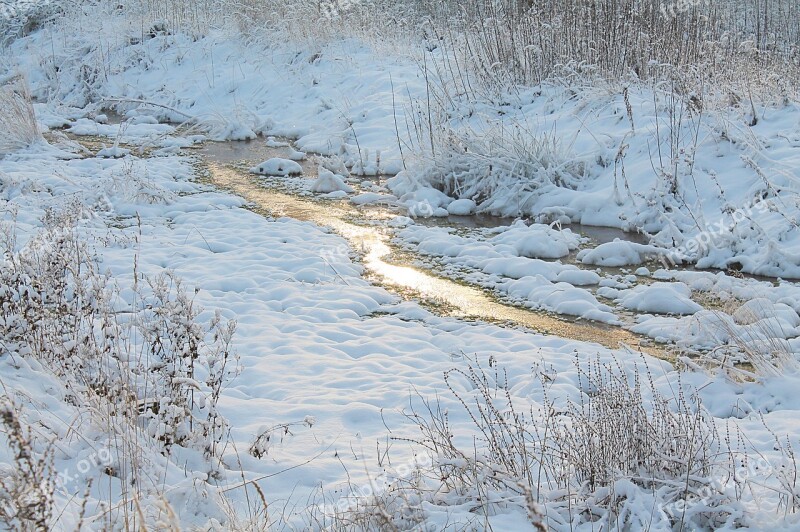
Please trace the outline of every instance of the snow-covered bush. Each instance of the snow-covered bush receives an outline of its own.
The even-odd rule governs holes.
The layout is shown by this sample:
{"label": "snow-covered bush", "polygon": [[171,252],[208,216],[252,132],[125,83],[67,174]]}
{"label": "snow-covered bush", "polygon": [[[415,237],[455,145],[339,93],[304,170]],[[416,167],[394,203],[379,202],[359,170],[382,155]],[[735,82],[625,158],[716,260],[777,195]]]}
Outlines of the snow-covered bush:
{"label": "snow-covered bush", "polygon": [[0,156],[7,154],[32,144],[41,138],[29,92],[26,84],[22,78],[16,78],[0,87]]}
{"label": "snow-covered bush", "polygon": [[[584,162],[570,154],[557,138],[546,133],[535,134],[521,128],[514,130],[459,131],[433,132],[432,146],[410,171],[416,179],[443,192],[449,196],[474,200],[480,211],[509,216],[528,214],[537,198],[556,187],[574,189],[579,186],[586,170]],[[412,182],[406,183],[400,178],[389,183],[396,195],[411,192],[416,185]]]}
{"label": "snow-covered bush", "polygon": [[[356,498],[346,505],[328,504],[320,504],[313,507],[307,518],[311,529],[367,532],[373,530],[426,530],[427,515],[423,508],[424,504],[433,500],[415,482],[421,479],[417,470],[414,475],[414,480],[395,484],[387,491],[372,496]],[[458,530],[471,530],[467,523],[458,523]]]}
{"label": "snow-covered bush", "polygon": [[657,391],[646,363],[632,374],[617,363],[577,362],[580,398],[577,402],[548,396],[552,375],[543,370],[538,373],[540,403],[524,407],[515,395],[506,375],[490,357],[488,369],[473,361],[466,369],[452,369],[444,375],[449,389],[473,422],[470,435],[452,425],[448,411],[440,401],[421,400],[422,407],[406,414],[419,431],[419,437],[400,438],[433,457],[432,466],[419,468],[409,481],[393,483],[389,490],[327,515],[333,523],[388,524],[401,528],[422,521],[433,507],[472,508],[472,515],[491,515],[515,506],[526,512],[535,527],[591,524],[595,527],[670,528],[679,526],[702,529],[742,525],[744,513],[736,497],[714,485],[715,479],[742,488],[734,474],[738,462],[719,436],[713,420],[696,397],[678,383],[672,396],[666,397]]}
{"label": "snow-covered bush", "polygon": [[0,401],[0,419],[9,447],[13,454],[15,462],[14,471],[0,471],[0,522],[9,530],[49,530],[53,523],[53,501],[56,484],[56,476],[53,465],[53,451],[52,444],[47,444],[43,453],[35,453],[32,430],[21,422],[18,408],[10,398],[4,396]]}
{"label": "snow-covered bush", "polygon": [[0,4],[0,49],[15,39],[21,36],[32,32],[55,19],[62,11],[62,0],[14,0],[9,2],[5,1]]}
{"label": "snow-covered bush", "polygon": [[[141,407],[149,435],[161,441],[167,449],[175,444],[183,446],[198,446],[210,457],[216,455],[217,445],[226,432],[227,423],[217,410],[217,403],[223,386],[237,372],[235,355],[230,351],[230,343],[234,330],[232,322],[223,323],[218,313],[207,329],[198,320],[200,311],[178,277],[170,274],[164,274],[147,280],[147,291],[139,302],[141,309],[135,319],[135,330],[140,334],[147,364],[147,379],[139,384]],[[206,341],[207,335],[214,335],[211,344]],[[206,390],[201,384],[202,377],[206,377]]]}
{"label": "snow-covered bush", "polygon": [[[223,320],[218,312],[207,322],[179,279],[169,273],[152,278],[142,277],[134,288],[135,297],[126,304],[121,291],[107,276],[99,274],[94,255],[81,230],[81,218],[92,214],[75,202],[62,209],[46,211],[40,232],[18,247],[13,228],[5,231],[0,245],[0,356],[27,367],[20,359],[27,358],[63,382],[70,404],[91,413],[92,425],[102,426],[108,440],[101,471],[127,487],[121,496],[126,502],[159,495],[158,488],[147,478],[154,455],[172,456],[178,446],[198,456],[211,480],[217,477],[229,424],[217,408],[223,389],[239,372],[238,357],[230,348],[236,322]],[[18,454],[11,469],[0,474],[0,521],[19,524],[23,529],[45,529],[44,522],[49,523],[54,477],[49,446],[26,446],[29,438],[12,405],[3,404],[0,413],[9,447]]]}
{"label": "snow-covered bush", "polygon": [[148,423],[148,433],[167,450],[174,444],[198,448],[209,458],[218,454],[217,445],[225,435],[227,426],[216,407],[224,385],[238,372],[238,359],[229,346],[236,324],[222,320],[218,314],[207,324],[199,321],[200,308],[196,306],[178,278],[168,273],[146,281],[137,288],[137,298],[132,307],[121,312],[111,303],[119,298],[118,291],[107,277],[98,273],[91,251],[76,229],[82,208],[72,203],[64,211],[49,211],[43,222],[43,230],[18,251],[6,247],[0,267],[0,337],[4,338],[2,354],[13,356],[32,356],[47,364],[51,371],[71,383],[81,393],[103,398],[114,410],[136,423],[141,415]]}
{"label": "snow-covered bush", "polygon": [[[719,462],[720,442],[712,416],[705,410],[697,397],[688,393],[679,380],[675,387],[675,397],[665,397],[656,390],[646,364],[644,374],[636,372],[631,379],[618,364],[616,368],[596,361],[584,369],[575,363],[583,393],[577,403],[570,401],[561,412],[546,421],[544,431],[533,430],[547,447],[545,431],[551,430],[549,449],[553,461],[547,467],[557,480],[556,485],[584,501],[594,500],[592,504],[605,503],[607,516],[626,522],[649,519],[636,505],[629,489],[617,490],[629,481],[637,488],[652,492],[660,507],[671,507],[691,494],[701,490],[722,471],[726,477],[733,476],[730,462]],[[714,527],[724,523],[730,518],[725,507],[716,515],[712,506],[731,503],[721,496],[708,502],[712,507],[699,509],[698,514],[686,516],[694,527]],[[551,413],[556,411],[556,403],[545,401],[545,406]],[[666,514],[670,520],[676,517]]]}

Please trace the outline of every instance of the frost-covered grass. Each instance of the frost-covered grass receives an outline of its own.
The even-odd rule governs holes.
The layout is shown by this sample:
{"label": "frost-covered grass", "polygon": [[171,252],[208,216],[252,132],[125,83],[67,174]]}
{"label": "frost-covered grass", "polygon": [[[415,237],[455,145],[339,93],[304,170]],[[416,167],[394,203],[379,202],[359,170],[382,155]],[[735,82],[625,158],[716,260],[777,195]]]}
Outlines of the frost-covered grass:
{"label": "frost-covered grass", "polygon": [[[328,513],[313,514],[314,522],[336,529],[368,530],[373,527],[404,529],[425,523],[448,523],[483,528],[489,517],[498,517],[512,509],[527,516],[528,525],[537,530],[589,530],[624,525],[632,530],[671,529],[716,530],[765,525],[752,511],[764,503],[780,512],[794,508],[799,490],[796,480],[797,464],[790,444],[774,441],[781,452],[780,465],[770,466],[737,429],[716,421],[697,394],[679,380],[668,387],[658,387],[646,360],[631,373],[615,361],[575,361],[579,399],[561,397],[553,368],[535,365],[532,374],[517,381],[490,356],[484,367],[480,360],[471,360],[465,368],[445,372],[445,381],[458,409],[468,412],[468,428],[451,420],[458,417],[448,401],[415,397],[405,413],[409,422],[420,430],[414,436],[393,438],[396,444],[411,443],[417,458],[407,478],[384,478],[366,494],[323,507]],[[527,391],[527,401],[513,391],[521,386]],[[771,500],[775,490],[787,496],[783,501]],[[382,460],[392,462],[392,452],[389,446]],[[432,519],[438,507],[443,515]]]}
{"label": "frost-covered grass", "polygon": [[0,87],[0,157],[7,154],[28,146],[41,139],[40,133],[31,99],[26,82],[21,78],[11,79]]}
{"label": "frost-covered grass", "polygon": [[[126,515],[124,509],[130,502],[162,499],[163,491],[144,464],[160,453],[170,458],[178,447],[202,458],[208,475],[215,476],[227,438],[228,424],[217,408],[222,390],[238,372],[238,359],[230,346],[235,325],[217,315],[206,324],[197,318],[201,312],[178,278],[168,273],[142,279],[134,266],[133,302],[129,305],[122,304],[121,288],[107,276],[100,273],[92,251],[75,227],[81,218],[92,214],[87,206],[72,201],[62,209],[46,210],[43,230],[18,247],[13,227],[8,228],[1,248],[4,258],[0,266],[0,336],[3,340],[1,356],[16,368],[37,367],[64,387],[54,392],[81,412],[92,413],[85,426],[76,418],[61,436],[93,426],[101,429],[102,439],[86,440],[96,454],[88,467],[80,461],[78,473],[99,482],[92,491],[90,483],[81,493],[80,520],[89,505],[95,512],[104,502],[100,479],[104,476],[117,496],[106,493],[110,522],[125,522],[131,528],[143,526],[147,518],[140,512]],[[8,397],[3,416],[9,441],[16,450],[15,471],[4,484],[3,518],[15,526],[53,528],[58,522],[55,508],[73,512],[55,499],[55,485],[64,490],[69,474],[57,477],[54,456],[63,464],[65,449],[52,443],[62,429],[47,425],[32,432],[30,415],[12,402],[23,393],[16,382],[4,385]],[[35,484],[29,506],[24,506],[26,485]]]}

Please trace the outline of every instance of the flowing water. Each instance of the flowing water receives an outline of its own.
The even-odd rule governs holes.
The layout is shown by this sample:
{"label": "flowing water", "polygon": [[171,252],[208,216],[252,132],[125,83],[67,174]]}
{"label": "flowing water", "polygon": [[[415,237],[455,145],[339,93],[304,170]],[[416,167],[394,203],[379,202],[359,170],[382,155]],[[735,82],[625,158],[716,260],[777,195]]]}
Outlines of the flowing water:
{"label": "flowing water", "polygon": [[[539,332],[572,339],[597,342],[607,347],[617,348],[623,345],[667,359],[667,353],[650,344],[644,338],[619,327],[590,322],[570,320],[500,302],[491,294],[478,287],[466,285],[411,266],[411,259],[395,252],[390,244],[391,234],[380,222],[397,214],[383,209],[360,209],[344,201],[322,201],[285,192],[266,186],[260,177],[249,173],[243,163],[253,164],[273,156],[280,156],[282,152],[264,147],[263,142],[243,143],[207,143],[199,152],[209,171],[209,177],[213,184],[239,195],[255,206],[257,210],[274,217],[289,217],[327,227],[345,238],[353,249],[361,252],[364,265],[373,281],[391,290],[440,303],[434,311],[442,315],[522,326]],[[312,175],[309,163],[304,164],[305,175]],[[509,220],[496,220],[495,225],[507,224]],[[482,225],[488,225],[490,219],[477,220]]]}

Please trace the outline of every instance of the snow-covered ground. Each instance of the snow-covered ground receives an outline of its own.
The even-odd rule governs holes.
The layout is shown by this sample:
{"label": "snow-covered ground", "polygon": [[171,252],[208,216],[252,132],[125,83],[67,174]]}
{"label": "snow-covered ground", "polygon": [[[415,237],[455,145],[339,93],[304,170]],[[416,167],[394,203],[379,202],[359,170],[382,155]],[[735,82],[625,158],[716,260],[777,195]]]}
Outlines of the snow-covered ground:
{"label": "snow-covered ground", "polygon": [[[676,131],[664,126],[664,94],[641,86],[624,93],[544,87],[510,96],[510,103],[463,102],[442,125],[463,145],[436,162],[411,137],[428,85],[413,57],[379,55],[366,43],[345,38],[314,47],[284,39],[249,40],[218,31],[202,38],[163,34],[143,40],[122,11],[109,11],[102,26],[77,35],[67,31],[92,15],[41,29],[4,50],[2,80],[23,73],[36,99],[36,115],[48,139],[0,158],[4,272],[13,270],[14,257],[44,257],[59,229],[87,244],[99,275],[105,275],[117,324],[140,303],[141,285],[167,271],[182,279],[202,325],[220,317],[238,324],[232,342],[241,364],[220,396],[218,408],[231,430],[211,457],[190,439],[165,451],[163,427],[137,429],[123,446],[103,402],[36,353],[9,348],[15,325],[4,313],[0,379],[38,454],[50,449],[57,482],[51,526],[61,529],[127,527],[141,517],[149,528],[257,529],[267,524],[319,528],[318,518],[345,499],[397,493],[398,486],[416,486],[380,511],[408,525],[422,511],[427,529],[464,528],[526,529],[539,518],[554,529],[588,530],[621,517],[634,529],[669,529],[670,523],[764,530],[796,528],[800,487],[796,483],[797,409],[800,288],[792,282],[740,278],[724,273],[663,268],[688,259],[701,267],[730,267],[757,274],[800,278],[800,234],[797,230],[800,111],[794,101],[759,107],[757,124],[745,126],[740,108],[694,113]],[[414,218],[481,211],[535,219],[498,228],[467,231],[428,226],[402,217],[388,222],[399,245],[434,262],[436,269],[529,307],[616,325],[709,356],[675,365],[629,351],[516,329],[443,317],[365,280],[362,264],[340,251],[347,242],[329,229],[289,218],[271,219],[245,208],[244,201],[204,184],[202,167],[186,148],[208,139],[265,141],[265,135],[292,138],[294,151],[253,168],[255,173],[296,175],[303,150],[325,156],[318,176],[285,177],[295,191],[342,196],[354,204],[390,203]],[[675,427],[677,443],[661,457],[664,472],[685,462],[695,476],[647,483],[648,468],[623,473],[603,443],[616,426],[626,446],[645,430],[624,420],[677,419],[697,396],[710,417],[691,426],[715,429],[702,446]],[[607,459],[618,476],[591,494],[579,477],[566,493],[543,457],[581,431],[580,408],[599,396],[603,383],[640,392],[644,418],[634,416],[635,395],[620,418],[594,418],[608,433],[584,435],[585,456],[564,458],[566,465]],[[528,463],[535,494],[496,479],[515,478],[476,418],[475,405],[499,404],[507,419],[520,420],[505,400],[530,419],[521,424],[541,460]],[[414,417],[435,400],[448,420],[443,429],[466,454],[454,458],[442,447],[426,449]],[[567,226],[570,222],[638,230],[653,236],[649,244],[613,242],[595,245]],[[496,139],[502,123],[541,148],[536,157],[521,160],[511,148],[476,153],[483,139]],[[0,496],[7,492],[21,458],[11,443],[0,450]],[[62,136],[58,128],[76,136],[98,136],[107,142],[90,153]],[[450,467],[474,472],[477,494],[466,480],[433,477]],[[384,187],[358,183],[375,174],[397,174]],[[50,286],[29,272],[13,279],[21,286]],[[252,515],[261,494],[269,506],[267,518]],[[128,466],[137,471],[135,489],[121,481]],[[691,469],[705,451],[712,455],[707,469]],[[103,113],[112,105],[124,116],[118,125]],[[209,383],[179,382],[209,395]],[[740,359],[755,367],[731,368]],[[469,378],[477,363],[486,372]]]}
{"label": "snow-covered ground", "polygon": [[733,268],[760,275],[800,277],[800,251],[797,227],[800,108],[789,97],[760,101],[754,118],[749,104],[724,105],[724,96],[712,92],[686,104],[660,88],[633,84],[623,93],[612,88],[568,88],[547,85],[504,95],[503,103],[453,100],[437,136],[430,137],[440,153],[434,161],[419,133],[431,82],[419,68],[417,55],[379,55],[368,44],[353,39],[329,40],[314,46],[278,39],[237,39],[218,31],[198,40],[189,36],[158,34],[142,41],[140,27],[133,26],[123,9],[103,14],[105,22],[92,33],[70,34],[74,24],[93,24],[87,17],[45,29],[12,44],[9,68],[26,73],[35,98],[79,107],[118,104],[121,109],[135,109],[139,100],[153,103],[149,114],[159,119],[204,124],[214,139],[246,139],[265,134],[293,137],[299,150],[338,156],[352,172],[365,175],[402,173],[389,186],[407,203],[427,197],[418,188],[434,186],[448,193],[434,198],[432,208],[445,208],[456,198],[476,200],[478,212],[614,227],[649,234],[666,263],[696,262],[699,267]]}

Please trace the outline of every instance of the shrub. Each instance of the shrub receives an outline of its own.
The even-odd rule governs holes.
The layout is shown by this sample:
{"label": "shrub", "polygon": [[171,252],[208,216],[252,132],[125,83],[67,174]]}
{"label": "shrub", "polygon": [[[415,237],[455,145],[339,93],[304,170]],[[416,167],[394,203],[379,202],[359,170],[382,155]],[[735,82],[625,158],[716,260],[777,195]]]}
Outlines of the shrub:
{"label": "shrub", "polygon": [[41,135],[37,123],[30,94],[24,79],[16,78],[0,87],[0,157],[26,147],[41,139]]}
{"label": "shrub", "polygon": [[488,370],[475,361],[463,369],[453,369],[444,374],[449,390],[471,419],[472,432],[468,435],[452,426],[449,413],[440,402],[421,399],[422,408],[414,408],[406,415],[419,432],[419,437],[394,439],[412,443],[417,451],[427,451],[433,458],[433,465],[416,470],[416,480],[397,484],[388,491],[327,514],[334,524],[372,524],[385,521],[397,525],[401,516],[422,515],[436,506],[444,508],[470,507],[474,516],[491,515],[514,505],[527,513],[532,524],[543,531],[546,526],[591,524],[595,527],[636,526],[708,528],[741,525],[743,513],[739,502],[717,487],[714,479],[738,483],[733,474],[737,464],[733,453],[725,450],[712,418],[696,396],[690,394],[678,383],[673,397],[658,393],[645,363],[630,374],[618,363],[576,362],[580,399],[556,402],[547,395],[552,375],[542,369],[538,372],[543,400],[538,407],[521,407],[519,398],[513,398],[508,378],[490,356]]}
{"label": "shrub", "polygon": [[30,428],[23,426],[18,408],[10,398],[4,397],[0,402],[0,421],[5,429],[5,434],[10,450],[14,456],[15,470],[0,477],[0,520],[9,530],[34,531],[42,531],[49,530],[53,523],[53,501],[56,484],[56,476],[53,465],[53,453],[52,446],[48,444],[44,452],[39,454],[35,452]]}

